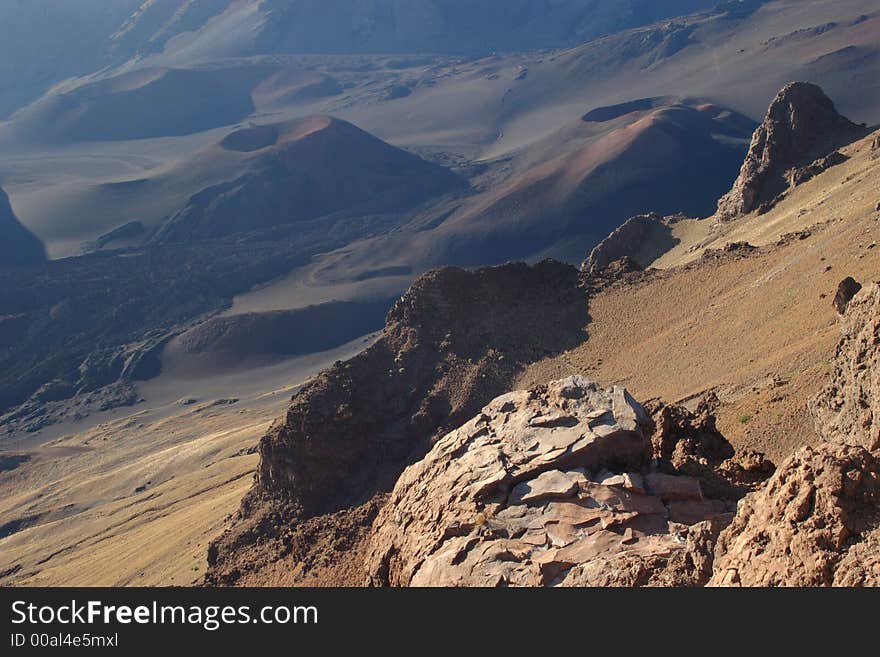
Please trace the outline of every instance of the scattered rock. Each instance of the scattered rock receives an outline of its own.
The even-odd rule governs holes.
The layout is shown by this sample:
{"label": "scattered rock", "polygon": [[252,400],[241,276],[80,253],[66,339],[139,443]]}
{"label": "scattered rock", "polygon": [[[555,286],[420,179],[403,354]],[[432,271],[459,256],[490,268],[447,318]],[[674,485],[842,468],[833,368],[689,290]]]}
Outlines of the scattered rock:
{"label": "scattered rock", "polygon": [[753,254],[758,251],[758,247],[744,241],[726,243],[722,248],[716,249],[712,248],[708,248],[703,251],[701,258],[701,262],[721,261],[746,257]]}
{"label": "scattered rock", "polygon": [[616,285],[633,283],[646,278],[653,270],[644,271],[639,264],[626,255],[600,269],[584,270],[581,275],[581,283],[586,292],[592,295]]}
{"label": "scattered rock", "polygon": [[802,241],[812,236],[812,231],[808,229],[804,229],[783,234],[776,242],[776,246],[783,246],[796,241]]}

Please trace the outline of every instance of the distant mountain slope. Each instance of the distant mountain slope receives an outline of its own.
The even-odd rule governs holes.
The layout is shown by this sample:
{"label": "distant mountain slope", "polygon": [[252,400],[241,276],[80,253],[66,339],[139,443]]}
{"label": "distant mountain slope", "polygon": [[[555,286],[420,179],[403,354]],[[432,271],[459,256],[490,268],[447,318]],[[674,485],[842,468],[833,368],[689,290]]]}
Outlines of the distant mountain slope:
{"label": "distant mountain slope", "polygon": [[268,76],[277,67],[254,65],[243,65],[221,68],[176,69],[161,67],[143,68],[85,84],[63,92],[49,95],[14,115],[19,134],[33,143],[65,143],[79,141],[105,141],[132,140],[185,135],[236,123],[253,112],[255,107],[250,94],[261,79]]}
{"label": "distant mountain slope", "polygon": [[422,52],[485,54],[489,52],[565,47],[620,30],[642,25],[667,17],[685,14],[714,6],[717,0],[669,0],[662,2],[647,0],[620,0],[616,2],[597,0],[417,0],[403,1],[381,0],[365,3],[354,0],[266,0],[259,5],[265,17],[257,42],[259,50],[286,52],[359,52],[363,53]]}
{"label": "distant mountain slope", "polygon": [[438,232],[438,237],[452,234],[456,244],[468,244],[452,255],[454,262],[472,248],[473,255],[496,241],[509,246],[499,257],[526,257],[548,249],[568,251],[571,244],[578,244],[574,253],[583,253],[583,240],[592,245],[631,215],[647,211],[704,215],[712,211],[714,201],[726,188],[741,159],[753,124],[745,117],[708,103],[666,101],[653,110],[629,112],[626,103],[617,122],[595,134],[593,121],[586,120],[592,113],[530,149],[538,157],[560,152],[559,141],[577,145],[576,149],[537,164],[498,189],[490,191],[481,202],[451,218]]}
{"label": "distant mountain slope", "polygon": [[593,0],[515,0],[375,0],[366,3],[351,0],[101,0],[32,0],[0,3],[0,118],[34,99],[53,84],[68,77],[91,74],[104,67],[169,50],[185,64],[204,59],[279,53],[389,53],[422,52],[485,54],[498,50],[564,47],[608,33],[713,6],[716,0],[670,0],[659,4],[650,0],[627,0],[610,3]]}
{"label": "distant mountain slope", "polygon": [[447,169],[387,144],[347,122],[324,116],[318,116],[283,124],[247,127],[233,132],[221,141],[213,156],[219,159],[229,152],[246,154],[235,179],[210,186],[193,195],[187,204],[164,223],[155,236],[155,241],[163,242],[208,239],[338,214],[350,217],[392,213],[397,214],[433,196],[466,186],[464,181]]}
{"label": "distant mountain slope", "polygon": [[[640,212],[684,213],[703,216],[713,212],[717,198],[729,188],[747,150],[748,140],[755,125],[749,118],[700,100],[657,98],[638,104],[625,103],[617,107],[593,108],[581,118],[524,150],[506,164],[511,170],[499,181],[490,176],[481,192],[463,199],[451,213],[431,227],[415,226],[409,232],[402,230],[347,249],[343,257],[348,276],[393,265],[408,265],[414,272],[446,264],[469,266],[549,256],[577,263],[600,240],[629,217]],[[333,268],[333,255],[322,264],[327,272]],[[342,263],[333,274],[341,276]]]}
{"label": "distant mountain slope", "polygon": [[7,265],[15,265],[32,264],[44,262],[46,258],[45,250],[42,243],[19,222],[12,209],[7,194],[0,188],[0,267]]}

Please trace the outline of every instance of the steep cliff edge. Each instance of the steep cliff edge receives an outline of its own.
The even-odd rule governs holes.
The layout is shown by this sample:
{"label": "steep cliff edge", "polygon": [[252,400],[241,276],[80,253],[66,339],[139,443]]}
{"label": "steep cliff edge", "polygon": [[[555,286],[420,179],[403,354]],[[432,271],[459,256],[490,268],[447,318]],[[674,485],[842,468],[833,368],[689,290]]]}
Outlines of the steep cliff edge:
{"label": "steep cliff edge", "polygon": [[[260,463],[254,487],[246,497],[231,530],[214,542],[209,553],[208,583],[220,584],[297,581],[296,564],[315,561],[315,554],[342,523],[350,527],[343,533],[353,538],[370,523],[378,507],[376,496],[391,489],[404,466],[425,454],[435,440],[476,413],[486,402],[509,389],[514,376],[524,365],[582,342],[588,318],[585,292],[579,287],[577,269],[547,260],[536,265],[514,264],[472,271],[450,268],[428,272],[391,309],[382,337],[362,354],[321,374],[294,397],[285,418],[260,441]],[[266,569],[291,554],[286,566],[268,574]],[[346,555],[337,553],[331,557],[344,562]],[[355,577],[363,578],[362,566]],[[312,538],[302,540],[304,531]]]}
{"label": "steep cliff edge", "polygon": [[811,401],[810,406],[818,432],[831,442],[861,446],[869,450],[880,450],[880,351],[876,349],[878,331],[880,331],[880,286],[875,284],[855,295],[846,306],[846,311],[841,320],[843,336],[836,349],[830,381],[822,392]]}

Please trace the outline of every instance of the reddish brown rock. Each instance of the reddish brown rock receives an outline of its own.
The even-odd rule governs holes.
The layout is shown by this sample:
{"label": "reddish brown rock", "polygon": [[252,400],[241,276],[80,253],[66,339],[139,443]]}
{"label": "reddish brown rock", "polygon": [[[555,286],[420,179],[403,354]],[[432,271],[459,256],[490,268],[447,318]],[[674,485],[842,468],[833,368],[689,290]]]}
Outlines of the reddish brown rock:
{"label": "reddish brown rock", "polygon": [[694,413],[681,406],[666,404],[656,400],[646,404],[646,411],[651,414],[653,426],[651,436],[654,458],[660,471],[669,474],[687,475],[699,481],[700,490],[708,497],[737,500],[760,485],[773,474],[775,466],[762,454],[746,450],[735,452],[734,448],[717,429],[713,412],[719,401],[711,394],[699,403]]}
{"label": "reddish brown rock", "polygon": [[699,482],[693,477],[669,475],[661,473],[649,473],[645,478],[646,489],[649,494],[655,495],[665,501],[682,500],[702,500],[703,497]]}
{"label": "reddish brown rock", "polygon": [[877,556],[866,562],[862,557],[873,554],[878,544],[875,528],[880,517],[880,464],[868,451],[860,447],[825,444],[817,448],[803,448],[788,459],[762,489],[743,498],[732,523],[720,535],[715,553],[714,568],[710,586],[825,586],[845,584],[879,585]]}
{"label": "reddish brown rock", "polygon": [[730,191],[719,200],[716,218],[721,221],[728,221],[758,209],[767,209],[792,185],[810,178],[828,167],[840,162],[840,158],[823,159],[837,149],[867,135],[868,129],[851,122],[836,111],[833,103],[817,85],[803,82],[794,82],[786,85],[773,100],[762,123],[754,132],[749,151],[738,176]]}
{"label": "reddish brown rock", "polygon": [[422,460],[405,469],[373,527],[367,559],[369,578],[374,585],[457,586],[489,586],[700,585],[709,578],[714,537],[732,516],[730,500],[703,500],[698,479],[651,471],[653,421],[621,387],[606,389],[577,375],[526,391],[511,392],[494,400],[469,422],[442,438]]}
{"label": "reddish brown rock", "polygon": [[818,434],[826,440],[836,443],[859,445],[871,450],[880,449],[880,349],[877,337],[880,333],[880,285],[873,284],[863,289],[850,300],[841,322],[842,337],[835,351],[830,379],[827,385],[810,403],[810,409]]}

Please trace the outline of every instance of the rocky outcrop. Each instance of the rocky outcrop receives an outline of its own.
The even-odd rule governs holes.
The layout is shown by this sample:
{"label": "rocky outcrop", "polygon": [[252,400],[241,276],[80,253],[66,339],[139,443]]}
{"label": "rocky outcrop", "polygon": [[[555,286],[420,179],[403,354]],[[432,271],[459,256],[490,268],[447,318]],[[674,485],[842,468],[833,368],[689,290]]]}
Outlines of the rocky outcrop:
{"label": "rocky outcrop", "polygon": [[675,217],[665,218],[655,213],[632,216],[595,247],[580,268],[586,273],[597,273],[608,267],[612,263],[623,258],[628,258],[642,268],[646,267],[654,260],[677,244],[679,240],[673,236],[670,226],[675,221]]}
{"label": "rocky outcrop", "polygon": [[651,437],[654,461],[658,470],[670,474],[685,474],[700,481],[701,486],[706,495],[713,498],[737,500],[756,489],[773,474],[775,467],[763,454],[749,450],[736,451],[717,428],[714,410],[718,403],[717,397],[712,394],[702,399],[693,413],[682,406],[667,404],[655,399],[644,406],[652,419],[652,432]]}
{"label": "rocky outcrop", "polygon": [[847,304],[846,313],[841,320],[842,337],[835,351],[830,379],[827,385],[809,404],[818,434],[830,442],[862,446],[870,450],[880,449],[880,351],[877,347],[877,336],[880,329],[880,285],[872,284],[859,292]]}
{"label": "rocky outcrop", "polygon": [[793,82],[785,86],[774,99],[763,122],[754,132],[748,154],[732,189],[719,200],[716,216],[719,221],[728,221],[753,211],[768,208],[790,187],[808,179],[826,168],[842,161],[842,155],[831,154],[837,149],[867,135],[868,129],[853,123],[838,113],[833,103],[817,85],[803,82]]}
{"label": "rocky outcrop", "polygon": [[39,264],[46,261],[46,254],[42,242],[22,225],[14,214],[7,195],[4,191],[0,188],[0,266],[13,265],[26,265]]}
{"label": "rocky outcrop", "polygon": [[711,575],[714,538],[731,517],[734,501],[717,497],[711,480],[678,472],[671,461],[700,463],[695,473],[701,477],[730,458],[734,451],[707,419],[701,421],[681,408],[654,405],[661,427],[620,387],[605,389],[579,375],[524,391],[511,392],[494,400],[466,424],[443,437],[423,459],[405,470],[374,524],[367,559],[370,580],[373,585],[458,586],[583,586],[700,585]]}
{"label": "rocky outcrop", "polygon": [[793,168],[787,172],[787,179],[789,187],[794,187],[804,183],[828,169],[835,166],[843,163],[849,159],[839,151],[835,151],[827,155],[817,159],[808,165]]}
{"label": "rocky outcrop", "polygon": [[339,509],[354,507],[391,488],[407,463],[422,457],[435,440],[471,417],[488,401],[509,389],[515,373],[524,365],[582,342],[587,319],[586,293],[579,286],[577,269],[547,260],[536,265],[513,264],[471,271],[449,268],[430,272],[421,277],[390,311],[382,337],[363,353],[322,373],[294,397],[285,418],[262,439],[256,485],[246,497],[233,528],[213,544],[209,583],[231,584],[266,564],[248,555],[254,544],[274,541],[283,556],[305,518],[331,517]]}
{"label": "rocky outcrop", "polygon": [[720,534],[715,554],[714,572],[709,584],[715,586],[791,586],[880,585],[880,561],[875,550],[880,544],[876,530],[880,497],[880,463],[865,449],[854,446],[825,444],[817,448],[804,448],[788,459],[762,490],[745,498],[741,503],[733,523]]}
{"label": "rocky outcrop", "polygon": [[878,363],[877,335],[880,328],[880,285],[874,284],[862,290],[845,303],[858,284],[842,282],[841,304],[843,337],[837,347],[829,384],[809,403],[818,435],[825,441],[817,447],[804,447],[789,458],[763,488],[741,500],[734,522],[720,534],[715,554],[715,564],[710,586],[880,586],[880,463],[876,449],[880,448],[880,428],[876,396],[880,388],[877,375]]}

